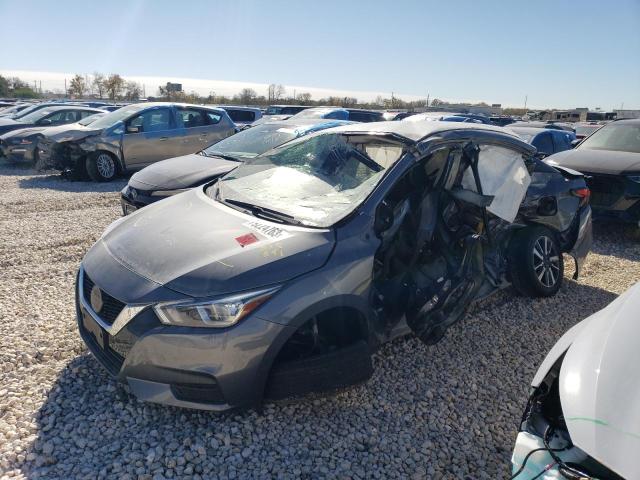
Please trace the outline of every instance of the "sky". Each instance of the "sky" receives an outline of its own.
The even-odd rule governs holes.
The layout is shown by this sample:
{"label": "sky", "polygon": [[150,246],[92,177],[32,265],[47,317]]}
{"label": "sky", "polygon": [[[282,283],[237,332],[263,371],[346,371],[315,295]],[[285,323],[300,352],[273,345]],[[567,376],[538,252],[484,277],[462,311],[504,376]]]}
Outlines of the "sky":
{"label": "sky", "polygon": [[268,83],[284,84],[288,94],[310,91],[315,99],[327,95],[354,96],[363,101],[393,94],[404,99],[438,98],[453,101],[480,101],[518,107],[526,105],[532,108],[640,108],[640,0],[438,0],[324,0],[320,1],[258,0],[211,1],[117,0],[94,2],[70,0],[0,0],[0,75],[17,74],[27,80],[41,80],[43,88],[63,88],[65,79],[76,73],[114,73],[145,83],[147,95],[155,94],[158,85],[179,80],[188,92],[230,94],[248,86],[265,96]]}

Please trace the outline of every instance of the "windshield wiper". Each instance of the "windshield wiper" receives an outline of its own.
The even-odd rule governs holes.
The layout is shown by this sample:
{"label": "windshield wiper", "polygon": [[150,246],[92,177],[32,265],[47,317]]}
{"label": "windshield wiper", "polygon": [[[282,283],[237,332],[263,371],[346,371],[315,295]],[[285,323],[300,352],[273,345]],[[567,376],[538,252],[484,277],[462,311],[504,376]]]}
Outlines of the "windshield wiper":
{"label": "windshield wiper", "polygon": [[220,199],[218,194],[218,200],[224,203],[234,205],[242,208],[257,217],[282,223],[297,225],[303,225],[303,223],[298,220],[293,216],[264,207],[247,202],[231,199]]}
{"label": "windshield wiper", "polygon": [[226,160],[238,162],[243,162],[239,158],[228,155],[217,153],[207,153],[205,149],[199,153],[202,155],[210,158],[215,157],[221,158]]}

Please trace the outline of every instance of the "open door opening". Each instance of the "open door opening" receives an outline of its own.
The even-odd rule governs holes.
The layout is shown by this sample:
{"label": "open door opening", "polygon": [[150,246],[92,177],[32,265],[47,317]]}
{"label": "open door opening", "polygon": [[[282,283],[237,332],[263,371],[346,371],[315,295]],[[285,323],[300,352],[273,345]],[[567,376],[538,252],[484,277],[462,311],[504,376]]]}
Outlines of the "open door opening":
{"label": "open door opening", "polygon": [[496,261],[496,241],[492,238],[494,229],[499,237],[513,219],[505,220],[488,211],[489,207],[506,210],[501,215],[511,215],[500,202],[494,202],[494,196],[484,194],[478,165],[479,147],[472,143],[439,148],[415,165],[396,185],[377,210],[375,229],[382,243],[376,253],[373,276],[373,306],[378,315],[382,317],[390,328],[404,317],[411,330],[425,343],[434,344],[442,338],[447,328],[461,318],[469,304],[484,290],[496,288],[501,279],[487,271],[487,266]]}

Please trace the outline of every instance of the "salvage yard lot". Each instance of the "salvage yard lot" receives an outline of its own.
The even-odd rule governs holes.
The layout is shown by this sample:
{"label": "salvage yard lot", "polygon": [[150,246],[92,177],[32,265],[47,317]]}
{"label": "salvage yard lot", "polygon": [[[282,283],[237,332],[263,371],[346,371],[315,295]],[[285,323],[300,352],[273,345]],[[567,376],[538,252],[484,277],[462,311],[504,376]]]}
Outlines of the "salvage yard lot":
{"label": "salvage yard lot", "polygon": [[370,382],[332,396],[320,396],[289,403],[266,404],[263,410],[220,415],[141,403],[110,379],[85,348],[75,328],[74,278],[83,255],[110,222],[120,217],[119,192],[125,181],[103,184],[70,182],[52,174],[41,174],[0,164],[0,477],[49,478],[168,478],[181,476],[231,478],[407,478],[507,478],[510,455],[530,383],[538,364],[561,335],[574,324],[607,304],[640,279],[640,236],[632,227],[594,224],[594,246],[579,282],[568,279],[574,268],[567,260],[567,279],[557,296],[543,299],[518,298],[510,289],[480,303],[435,346],[430,348],[413,338],[401,339],[383,347],[374,359],[376,370]]}

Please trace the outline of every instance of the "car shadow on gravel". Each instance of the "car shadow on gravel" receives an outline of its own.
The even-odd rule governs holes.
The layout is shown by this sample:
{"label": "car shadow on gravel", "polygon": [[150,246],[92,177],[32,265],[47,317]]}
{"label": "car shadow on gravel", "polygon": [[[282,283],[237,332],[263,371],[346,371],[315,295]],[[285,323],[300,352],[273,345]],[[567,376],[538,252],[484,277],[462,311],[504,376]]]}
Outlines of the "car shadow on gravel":
{"label": "car shadow on gravel", "polygon": [[10,463],[27,478],[135,478],[139,475],[175,476],[199,474],[203,478],[256,478],[289,477],[316,478],[361,471],[364,479],[368,468],[381,469],[382,477],[502,478],[507,474],[510,455],[531,380],[535,370],[553,344],[571,326],[610,303],[616,294],[568,280],[555,297],[540,299],[516,297],[510,289],[475,305],[463,320],[451,328],[442,342],[429,348],[410,336],[387,344],[374,357],[376,370],[370,382],[333,395],[323,395],[283,404],[267,403],[261,412],[250,410],[221,415],[139,402],[107,374],[87,351],[64,366],[35,416],[38,425],[31,445]]}
{"label": "car shadow on gravel", "polygon": [[620,258],[633,261],[640,261],[640,228],[636,225],[619,223],[607,221],[595,221],[593,225],[594,242],[592,248],[592,252],[603,255],[611,255]]}
{"label": "car shadow on gravel", "polygon": [[7,161],[0,157],[0,176],[17,176],[34,175],[39,173],[30,165],[26,164],[15,163],[11,163]]}
{"label": "car shadow on gravel", "polygon": [[85,181],[70,180],[60,174],[48,173],[40,173],[18,181],[20,188],[31,189],[42,189],[76,193],[99,192],[99,193],[118,192],[127,184],[127,178],[119,178],[113,181],[104,183]]}

